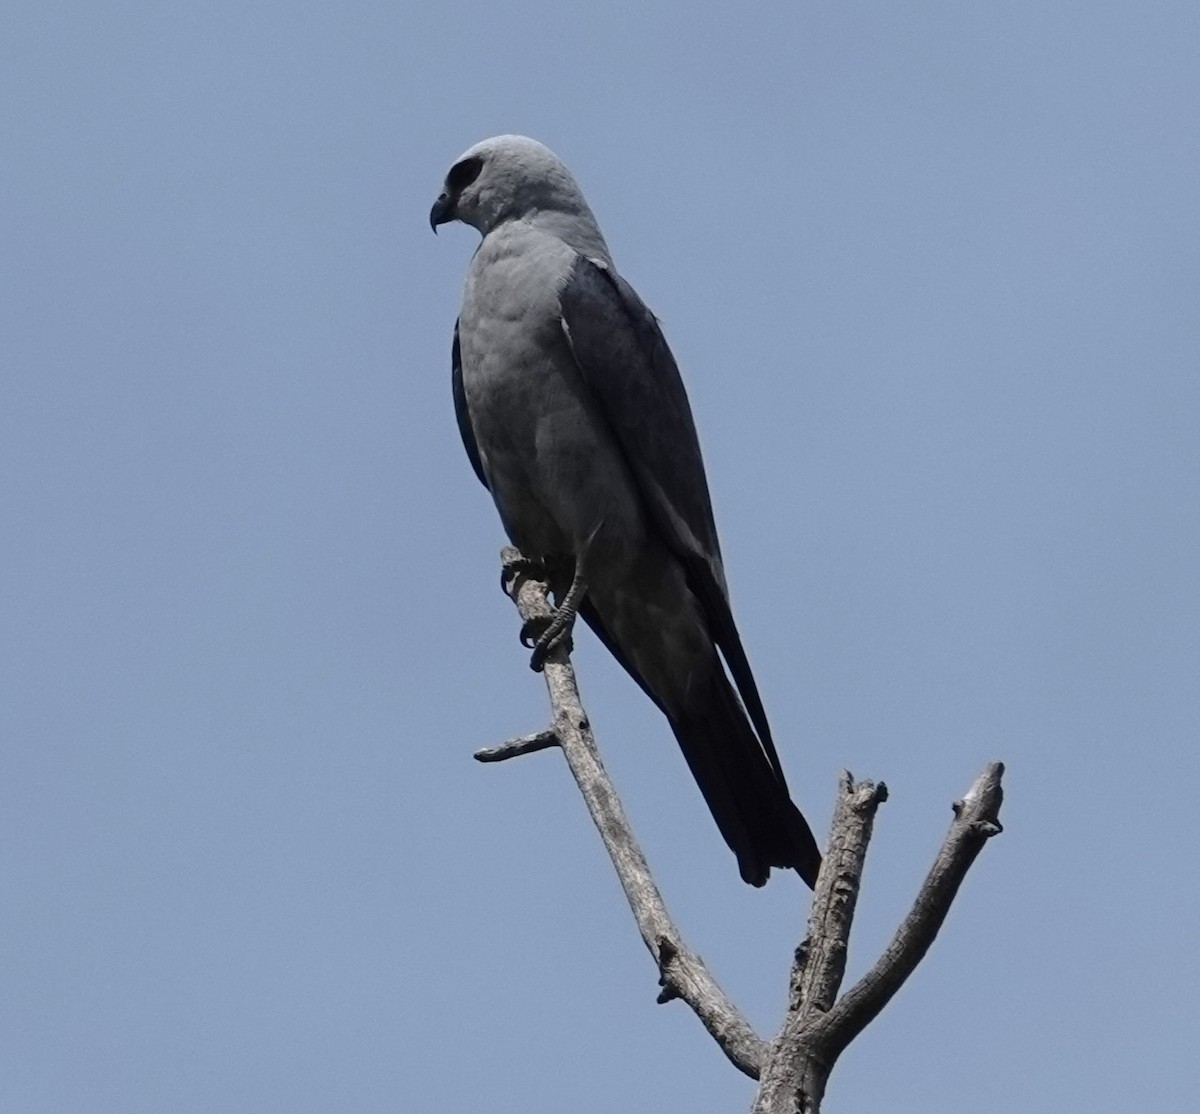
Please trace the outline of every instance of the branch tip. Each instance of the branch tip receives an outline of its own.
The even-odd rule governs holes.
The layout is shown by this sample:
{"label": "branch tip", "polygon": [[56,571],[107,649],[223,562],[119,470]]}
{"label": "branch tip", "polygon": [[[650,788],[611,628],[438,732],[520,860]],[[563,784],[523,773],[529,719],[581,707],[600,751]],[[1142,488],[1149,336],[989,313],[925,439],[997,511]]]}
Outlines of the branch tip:
{"label": "branch tip", "polygon": [[1003,764],[991,763],[980,775],[963,798],[954,803],[955,818],[911,908],[883,954],[861,979],[837,1001],[823,1021],[824,1035],[835,1057],[886,1005],[924,957],[943,924],[962,881],[987,839],[1003,830],[997,816],[1003,797],[1001,783]]}
{"label": "branch tip", "polygon": [[478,762],[489,763],[504,761],[512,758],[562,745],[555,731],[548,729],[543,731],[509,740],[495,747],[478,749],[473,756]]}

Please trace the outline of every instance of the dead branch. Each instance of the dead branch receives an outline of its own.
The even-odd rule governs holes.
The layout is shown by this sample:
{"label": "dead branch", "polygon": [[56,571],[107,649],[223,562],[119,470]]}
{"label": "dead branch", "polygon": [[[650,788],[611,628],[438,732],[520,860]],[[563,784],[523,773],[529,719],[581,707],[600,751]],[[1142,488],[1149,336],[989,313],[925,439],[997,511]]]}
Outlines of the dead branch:
{"label": "dead branch", "polygon": [[1002,780],[1004,764],[994,761],[985,768],[962,799],[952,805],[955,816],[941,848],[910,910],[880,959],[831,1009],[826,1023],[829,1045],[838,1054],[874,1019],[910,976],[933,942],[967,872],[989,838],[1003,831],[998,815],[1003,798]]}
{"label": "dead branch", "polygon": [[[567,648],[562,642],[548,652],[543,670],[552,709],[551,729],[476,755],[480,760],[495,761],[558,743],[611,859],[644,942],[659,968],[660,1003],[678,998],[687,1003],[732,1062],[746,1074],[757,1079],[766,1045],[710,975],[702,960],[687,947],[669,915],[614,788],[601,761],[579,695]],[[525,624],[545,619],[552,613],[547,582],[511,546],[502,551],[506,586]],[[540,746],[526,746],[528,740],[540,740]]]}
{"label": "dead branch", "polygon": [[[672,921],[598,753],[577,688],[568,639],[554,646],[545,659],[544,674],[552,710],[551,728],[475,752],[478,761],[494,762],[557,746],[561,748],[619,878],[643,940],[659,968],[660,1003],[679,998],[689,1005],[736,1068],[760,1082],[752,1114],[818,1114],[830,1074],[841,1052],[875,1018],[911,974],[937,936],[965,874],[988,839],[1000,831],[1003,764],[991,763],[954,807],[955,819],[911,909],[878,962],[839,999],[856,904],[876,810],[887,798],[887,787],[842,774],[825,860],[817,881],[805,939],[797,948],[790,978],[787,1013],[777,1038],[763,1041],[686,944]],[[552,616],[547,575],[509,546],[502,551],[505,586],[527,627]]]}
{"label": "dead branch", "polygon": [[843,773],[827,854],[810,913],[808,938],[797,951],[787,1014],[764,1067],[752,1114],[817,1114],[831,1072],[839,1055],[896,993],[923,958],[944,921],[963,878],[988,838],[1002,831],[997,815],[1002,799],[1003,763],[993,762],[982,772],[964,798],[954,804],[955,819],[912,907],[881,958],[843,997],[836,997],[844,971],[848,942],[875,811],[887,796],[886,787],[865,782],[856,784],[848,773]]}

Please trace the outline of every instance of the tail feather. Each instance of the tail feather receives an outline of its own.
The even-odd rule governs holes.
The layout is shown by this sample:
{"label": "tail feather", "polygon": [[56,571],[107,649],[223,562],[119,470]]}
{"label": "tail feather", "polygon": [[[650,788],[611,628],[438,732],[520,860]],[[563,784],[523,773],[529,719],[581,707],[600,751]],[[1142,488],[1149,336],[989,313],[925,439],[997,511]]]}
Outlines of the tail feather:
{"label": "tail feather", "polygon": [[770,761],[723,669],[716,661],[708,677],[693,688],[685,710],[670,717],[672,729],[721,833],[736,856],[742,878],[751,885],[761,886],[767,881],[771,866],[795,869],[807,885],[814,888],[822,857],[808,824],[790,797],[786,785]]}

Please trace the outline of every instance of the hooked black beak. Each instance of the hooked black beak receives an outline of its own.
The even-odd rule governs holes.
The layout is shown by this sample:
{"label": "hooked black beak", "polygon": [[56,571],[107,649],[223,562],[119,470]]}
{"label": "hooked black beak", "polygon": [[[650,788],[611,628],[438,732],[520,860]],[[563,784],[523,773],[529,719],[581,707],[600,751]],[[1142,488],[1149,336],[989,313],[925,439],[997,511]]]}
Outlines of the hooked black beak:
{"label": "hooked black beak", "polygon": [[430,212],[430,225],[435,234],[438,226],[454,219],[454,202],[447,193],[442,192],[433,205]]}

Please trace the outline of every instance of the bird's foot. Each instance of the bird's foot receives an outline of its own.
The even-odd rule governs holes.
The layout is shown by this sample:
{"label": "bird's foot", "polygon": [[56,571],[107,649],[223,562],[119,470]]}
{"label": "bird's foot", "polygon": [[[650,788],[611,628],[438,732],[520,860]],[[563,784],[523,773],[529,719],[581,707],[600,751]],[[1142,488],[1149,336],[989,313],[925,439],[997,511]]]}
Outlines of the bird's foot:
{"label": "bird's foot", "polygon": [[519,636],[521,645],[528,649],[534,649],[543,635],[553,621],[554,615],[544,615],[532,618],[523,622]]}
{"label": "bird's foot", "polygon": [[[563,645],[568,655],[573,649],[571,630],[575,616],[574,612],[564,615],[564,609],[560,607],[550,619],[538,619],[523,625],[521,637],[523,645],[532,649],[530,664],[531,669],[536,672],[542,672],[548,654],[559,645]],[[534,641],[531,636],[534,629],[541,629]]]}
{"label": "bird's foot", "polygon": [[587,591],[587,582],[577,565],[570,588],[537,638],[532,650],[530,665],[535,672],[541,672],[548,654],[561,643],[568,653],[572,650],[570,635],[578,609]]}
{"label": "bird's foot", "polygon": [[502,554],[501,589],[508,596],[513,597],[521,578],[539,580],[548,583],[549,576],[546,567],[542,564],[526,557],[513,547],[506,547]]}
{"label": "bird's foot", "polygon": [[[520,635],[521,644],[532,651],[530,665],[535,672],[542,672],[547,656],[560,645],[569,653],[573,649],[570,634],[578,608],[586,592],[586,581],[576,566],[567,593],[550,615],[540,615],[527,619],[522,625]],[[506,594],[515,598],[523,582],[532,579],[549,586],[553,577],[547,564],[527,558],[514,547],[506,547],[502,552],[501,588]],[[566,569],[560,567],[564,562],[552,562],[556,577],[560,577]]]}

